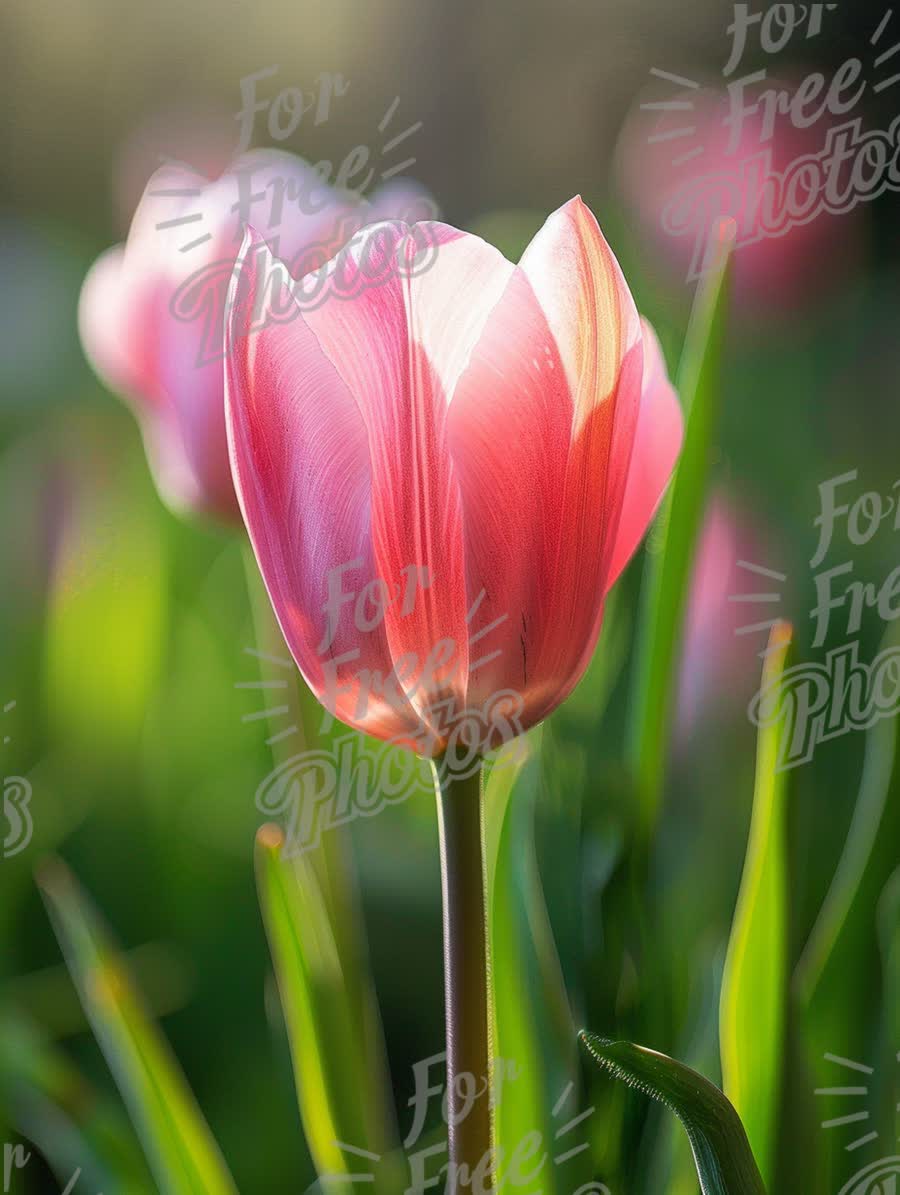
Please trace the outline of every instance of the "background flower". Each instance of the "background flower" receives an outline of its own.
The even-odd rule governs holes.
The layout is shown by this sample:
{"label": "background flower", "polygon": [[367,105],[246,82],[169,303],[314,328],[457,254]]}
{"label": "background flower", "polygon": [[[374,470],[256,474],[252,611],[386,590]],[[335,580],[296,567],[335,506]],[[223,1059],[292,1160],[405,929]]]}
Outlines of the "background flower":
{"label": "background flower", "polygon": [[126,244],[111,248],[97,260],[84,282],[78,318],[85,351],[106,383],[129,400],[141,424],[149,459],[161,493],[172,506],[238,522],[240,518],[228,465],[223,402],[224,309],[228,283],[246,221],[251,218],[292,267],[302,272],[331,258],[356,226],[389,215],[416,217],[427,200],[422,189],[403,182],[384,187],[369,202],[327,186],[311,166],[290,154],[257,150],[238,159],[212,183],[178,162],[163,166],[149,180],[134,217]]}
{"label": "background flower", "polygon": [[[778,236],[764,230],[757,212],[768,204],[751,163],[759,159],[767,165],[760,178],[785,172],[796,160],[823,150],[828,129],[839,123],[827,114],[802,129],[780,110],[769,127],[764,103],[741,117],[734,135],[732,105],[725,91],[708,88],[665,94],[661,83],[652,92],[648,89],[633,107],[621,132],[617,153],[617,181],[630,206],[641,218],[650,270],[656,271],[660,265],[680,284],[693,272],[698,243],[704,250],[710,230],[719,218],[735,217],[740,231],[734,262],[734,296],[743,309],[762,314],[796,309],[804,300],[811,300],[846,276],[859,256],[862,210],[833,214],[825,209],[806,223],[795,223]],[[782,89],[789,95],[796,87],[767,76],[758,86],[748,88],[746,102],[749,107],[765,89]],[[669,228],[676,205],[679,209],[676,227],[687,226],[682,236]],[[778,216],[780,201],[772,210]]]}

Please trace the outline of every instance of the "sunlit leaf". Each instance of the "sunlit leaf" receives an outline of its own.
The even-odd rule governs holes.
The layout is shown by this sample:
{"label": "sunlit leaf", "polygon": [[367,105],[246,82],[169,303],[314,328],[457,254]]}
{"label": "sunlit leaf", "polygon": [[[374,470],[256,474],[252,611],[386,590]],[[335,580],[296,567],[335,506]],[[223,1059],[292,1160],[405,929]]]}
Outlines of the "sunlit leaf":
{"label": "sunlit leaf", "polygon": [[266,824],[257,835],[256,865],[259,896],[290,1042],[299,1107],[307,1143],[320,1175],[378,1174],[372,1159],[361,1158],[359,1150],[382,1157],[389,1137],[385,1121],[386,1092],[379,1090],[380,1074],[370,1064],[374,1026],[361,1022],[345,981],[344,966],[322,893],[307,856],[283,857],[284,835],[278,827]]}
{"label": "sunlit leaf", "polygon": [[[759,732],[752,818],[743,875],[726,958],[720,1009],[720,1046],[725,1091],[741,1117],[764,1180],[773,1183],[783,1072],[786,1016],[789,936],[786,807],[786,772],[778,770],[783,734],[782,720],[773,718]],[[791,627],[779,622],[772,631],[763,669],[762,692],[777,693],[791,641]]]}
{"label": "sunlit leaf", "polygon": [[[339,1137],[344,1143],[382,1152],[397,1146],[395,1126],[388,1098],[389,1080],[380,1014],[368,964],[367,946],[349,837],[346,826],[325,826],[314,850],[298,855],[293,866],[283,860],[284,893],[300,889],[281,906],[286,916],[305,906],[315,911],[322,941],[331,940],[340,965],[342,987],[340,1001],[346,1024],[352,1026],[356,1051],[346,1070],[345,1079],[354,1085],[352,1104],[358,1108],[359,1118],[350,1126],[364,1138]],[[283,811],[289,832],[301,793],[302,756],[307,752],[334,750],[334,741],[353,733],[334,719],[318,702],[294,665],[266,593],[254,558],[248,547],[245,552],[245,567],[257,644],[256,657],[263,682],[278,685],[278,707],[286,712],[271,721],[270,747],[273,759],[289,779],[282,789],[285,799]],[[307,984],[312,1013],[318,1000],[333,1004],[333,993],[310,980]],[[303,1086],[306,1103],[315,1097],[316,1080]],[[316,1161],[334,1155],[334,1149],[321,1147]],[[271,826],[260,838],[260,848],[273,837]],[[289,853],[301,850],[303,844],[289,840]],[[285,1006],[289,1032],[296,1019]],[[286,981],[279,970],[279,986],[284,996]],[[275,951],[271,923],[267,920],[274,957]],[[315,1119],[313,1109],[307,1109],[302,1116]],[[306,932],[302,921],[294,927],[298,933]]]}
{"label": "sunlit leaf", "polygon": [[694,1157],[702,1195],[766,1195],[766,1190],[756,1165],[739,1117],[723,1093],[701,1075],[669,1057],[627,1042],[607,1040],[583,1031],[580,1037],[591,1058],[618,1078],[664,1104],[678,1117],[686,1130]]}
{"label": "sunlit leaf", "polygon": [[719,375],[726,313],[728,262],[734,234],[731,224],[718,230],[719,244],[711,266],[699,285],[676,383],[685,412],[685,438],[679,463],[649,541],[643,584],[636,667],[636,683],[630,730],[630,759],[638,785],[642,822],[647,833],[654,824],[661,796],[682,627],[697,538],[701,528],[713,442],[722,395]]}
{"label": "sunlit leaf", "polygon": [[150,1020],[140,996],[101,919],[64,865],[56,860],[42,867],[39,881],[45,902],[87,1015],[116,1080],[142,1142],[159,1188],[168,1195],[236,1195],[236,1188],[218,1148],[169,1047],[158,1027]]}

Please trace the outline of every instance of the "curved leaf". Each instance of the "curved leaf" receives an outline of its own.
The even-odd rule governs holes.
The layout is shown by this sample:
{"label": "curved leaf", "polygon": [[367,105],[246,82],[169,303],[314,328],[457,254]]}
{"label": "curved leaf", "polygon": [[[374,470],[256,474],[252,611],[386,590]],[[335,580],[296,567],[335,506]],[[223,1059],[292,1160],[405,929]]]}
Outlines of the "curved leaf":
{"label": "curved leaf", "polygon": [[679,1118],[688,1135],[703,1195],[767,1195],[741,1122],[735,1110],[721,1091],[701,1075],[669,1057],[627,1042],[613,1042],[582,1030],[580,1038],[591,1057],[618,1078],[664,1104]]}

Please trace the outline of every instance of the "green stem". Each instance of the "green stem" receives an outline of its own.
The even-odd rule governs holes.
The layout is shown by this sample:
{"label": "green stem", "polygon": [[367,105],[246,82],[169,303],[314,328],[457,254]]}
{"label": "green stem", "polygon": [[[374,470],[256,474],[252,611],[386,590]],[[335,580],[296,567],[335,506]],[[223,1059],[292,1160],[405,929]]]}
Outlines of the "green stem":
{"label": "green stem", "polygon": [[[465,1166],[469,1179],[492,1149],[492,1128],[489,1090],[490,1058],[489,999],[482,777],[480,763],[477,773],[464,779],[445,774],[438,761],[436,783],[442,872],[447,1060],[449,1160],[461,1177]],[[474,1092],[480,1093],[470,1104]]]}

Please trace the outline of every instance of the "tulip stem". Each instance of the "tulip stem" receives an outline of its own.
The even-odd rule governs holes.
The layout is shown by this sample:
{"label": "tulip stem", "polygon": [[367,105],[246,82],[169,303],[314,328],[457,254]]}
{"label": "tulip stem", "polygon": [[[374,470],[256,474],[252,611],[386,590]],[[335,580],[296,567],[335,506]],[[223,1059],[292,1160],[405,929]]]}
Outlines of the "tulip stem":
{"label": "tulip stem", "polygon": [[437,798],[442,872],[449,1153],[450,1161],[461,1183],[468,1183],[481,1163],[480,1176],[491,1170],[492,1127],[490,1092],[490,1033],[485,859],[483,827],[483,801],[481,764],[473,776],[456,778],[437,762]]}

